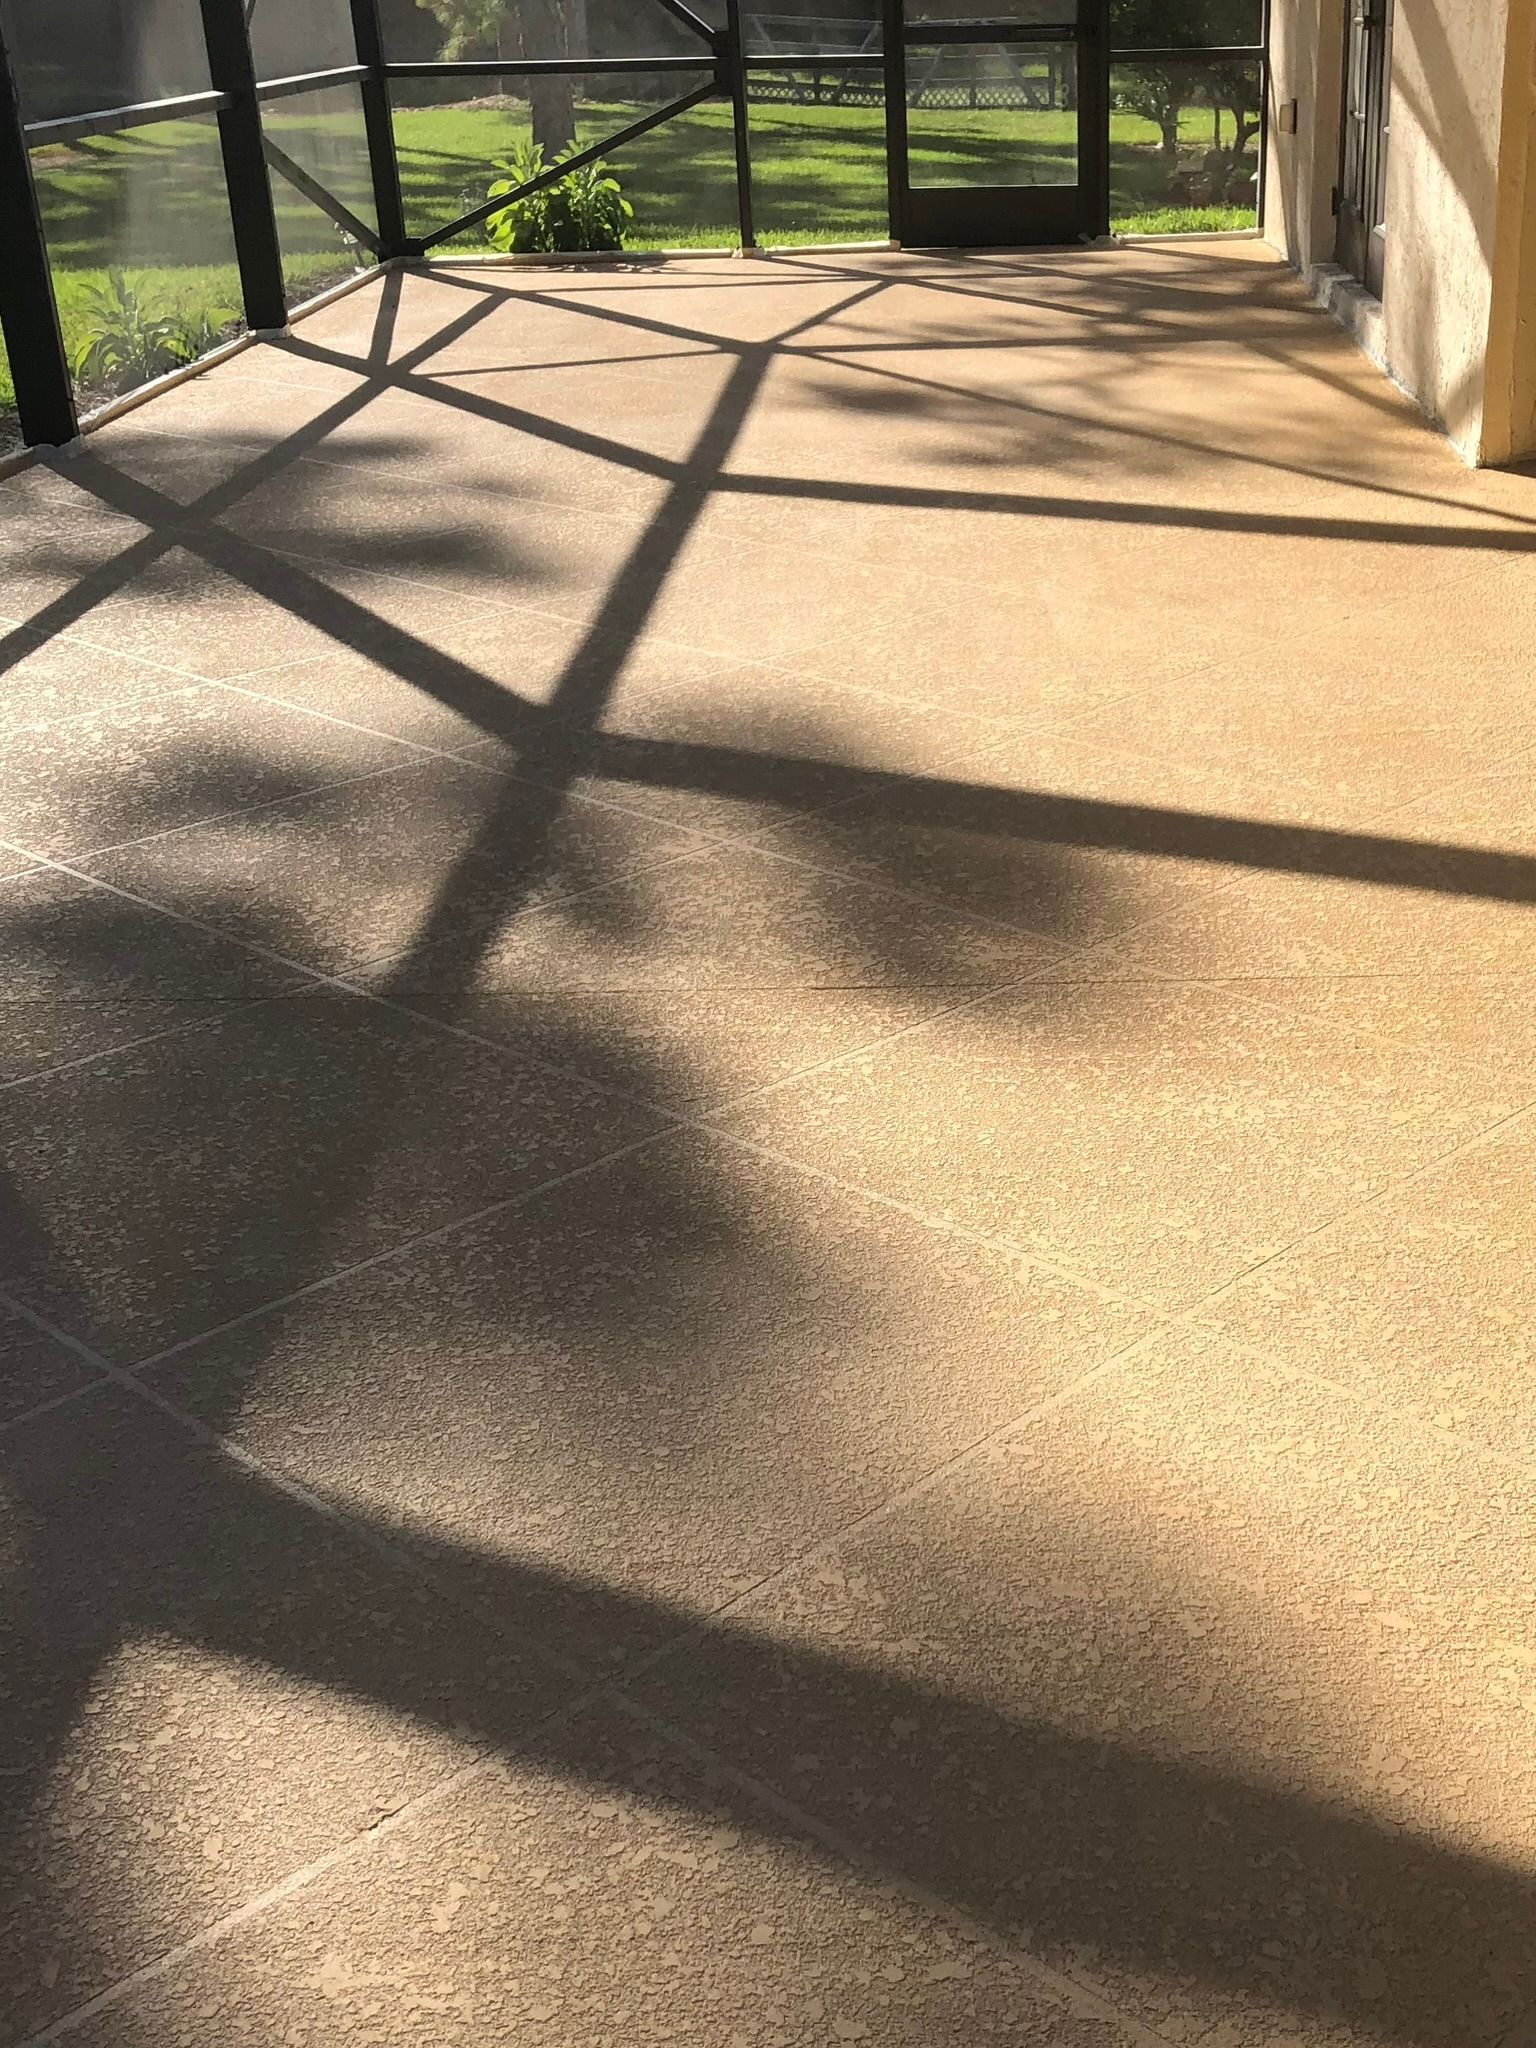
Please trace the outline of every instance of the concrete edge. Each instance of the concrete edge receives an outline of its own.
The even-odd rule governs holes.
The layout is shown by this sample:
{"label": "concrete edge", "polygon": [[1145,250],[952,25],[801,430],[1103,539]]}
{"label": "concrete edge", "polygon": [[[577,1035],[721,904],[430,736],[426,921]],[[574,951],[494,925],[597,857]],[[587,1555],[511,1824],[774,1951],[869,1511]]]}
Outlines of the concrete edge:
{"label": "concrete edge", "polygon": [[1467,467],[1479,466],[1451,436],[1443,419],[1395,373],[1387,348],[1383,304],[1350,273],[1334,262],[1309,265],[1302,278],[1312,301],[1335,322],[1419,415],[1433,426]]}
{"label": "concrete edge", "polygon": [[557,270],[571,268],[629,268],[704,260],[772,259],[781,256],[862,253],[896,250],[899,245],[887,238],[855,242],[787,244],[745,249],[738,245],[713,247],[652,250],[576,251],[551,253],[466,251],[406,259],[409,267],[425,272],[448,268]]}
{"label": "concrete edge", "polygon": [[1304,281],[1310,297],[1351,337],[1372,362],[1390,375],[1385,342],[1383,304],[1348,272],[1335,262],[1312,264],[1305,273]]}
{"label": "concrete edge", "polygon": [[246,331],[196,359],[117,397],[82,419],[78,438],[64,445],[32,447],[0,460],[0,481],[25,469],[44,455],[68,454],[81,448],[89,435],[136,410],[160,396],[228,362],[262,341],[275,339],[314,314],[370,284],[400,265],[400,259],[389,259],[365,269],[292,308],[282,329]]}
{"label": "concrete edge", "polygon": [[39,449],[25,446],[0,457],[0,483],[26,470],[35,464],[43,451]]}
{"label": "concrete edge", "polygon": [[1135,246],[1145,244],[1250,241],[1264,239],[1262,230],[1256,227],[1222,230],[1170,231],[1155,233],[1116,233],[1112,228],[1108,235],[1097,239],[1094,246]]}

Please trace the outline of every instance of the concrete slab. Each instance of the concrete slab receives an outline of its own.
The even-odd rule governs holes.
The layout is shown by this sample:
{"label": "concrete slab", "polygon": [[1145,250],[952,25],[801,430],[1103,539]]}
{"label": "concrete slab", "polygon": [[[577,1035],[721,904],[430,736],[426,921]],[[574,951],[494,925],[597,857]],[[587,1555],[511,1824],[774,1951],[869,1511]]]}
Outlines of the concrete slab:
{"label": "concrete slab", "polygon": [[1532,480],[1470,474],[1255,241],[966,255],[791,251],[766,260],[391,276],[0,487],[0,1026],[0,1792],[0,2039],[151,2048],[369,2041],[393,2048],[833,2048],[1435,2048],[1532,2039],[1534,1493],[1528,1259],[1536,1101]]}

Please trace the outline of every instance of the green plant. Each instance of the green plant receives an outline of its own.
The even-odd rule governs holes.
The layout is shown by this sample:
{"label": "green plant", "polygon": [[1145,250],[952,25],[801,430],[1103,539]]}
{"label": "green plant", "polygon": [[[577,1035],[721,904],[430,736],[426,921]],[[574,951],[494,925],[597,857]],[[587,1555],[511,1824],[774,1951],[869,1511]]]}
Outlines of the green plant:
{"label": "green plant", "polygon": [[569,246],[584,250],[616,250],[622,248],[625,224],[634,215],[631,205],[623,197],[619,183],[600,158],[570,170],[555,189],[563,202],[574,240]]}
{"label": "green plant", "polygon": [[[514,253],[551,252],[555,247],[551,217],[552,188],[547,188],[512,203],[487,218],[486,235],[496,248]],[[487,197],[498,198],[512,193],[545,173],[544,147],[527,136],[519,140],[510,157],[496,166],[506,174],[489,185]]]}
{"label": "green plant", "polygon": [[[549,253],[622,249],[626,223],[632,218],[632,207],[623,197],[619,182],[600,158],[572,167],[558,181],[522,198],[515,198],[487,219],[485,232],[495,248],[514,253]],[[525,137],[499,169],[508,174],[490,184],[488,198],[510,196],[546,173],[543,145]],[[571,143],[554,159],[555,168],[579,151]]]}
{"label": "green plant", "polygon": [[221,327],[233,316],[222,310],[192,319],[151,296],[124,269],[109,267],[105,282],[90,289],[79,314],[86,334],[76,348],[74,365],[77,376],[86,383],[128,388],[193,360],[216,342]]}

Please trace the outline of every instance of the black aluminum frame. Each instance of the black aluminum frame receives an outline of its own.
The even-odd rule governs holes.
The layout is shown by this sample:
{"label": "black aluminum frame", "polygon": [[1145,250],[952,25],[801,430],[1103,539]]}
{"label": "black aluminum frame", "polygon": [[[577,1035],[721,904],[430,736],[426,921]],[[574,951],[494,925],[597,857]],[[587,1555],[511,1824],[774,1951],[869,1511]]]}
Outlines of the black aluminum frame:
{"label": "black aluminum frame", "polygon": [[1393,0],[1350,0],[1345,10],[1346,45],[1342,70],[1338,177],[1333,194],[1336,261],[1374,296],[1380,298],[1384,282],[1386,173],[1392,80]]}
{"label": "black aluminum frame", "polygon": [[[901,85],[900,41],[887,33],[883,49],[844,53],[752,52],[745,46],[740,0],[724,0],[725,26],[716,29],[683,0],[655,2],[700,41],[699,56],[388,62],[375,0],[349,0],[357,62],[320,71],[262,81],[253,62],[246,0],[199,0],[212,90],[26,124],[4,40],[4,0],[0,1],[0,312],[24,441],[31,446],[63,445],[80,431],[72,379],[60,329],[47,244],[31,169],[30,148],[197,115],[214,115],[218,124],[246,326],[255,333],[281,330],[290,320],[270,178],[275,171],[382,262],[419,259],[515,200],[713,98],[731,105],[741,248],[756,248],[748,106],[752,74],[883,72],[888,91],[890,216],[892,237],[905,240],[904,111],[889,104]],[[394,130],[393,80],[426,78],[692,74],[707,81],[523,186],[423,236],[411,237],[405,219]],[[359,88],[377,220],[376,232],[264,135],[261,110],[266,102],[343,85]],[[1089,79],[1090,119],[1107,123],[1109,66],[1141,62],[1257,60],[1261,73],[1260,165],[1264,164],[1268,129],[1268,1],[1263,42],[1257,46],[1112,50],[1101,33],[1093,52],[1100,85]],[[1107,151],[1090,198],[1094,222],[1107,227]],[[923,41],[976,39],[974,23],[925,27]],[[1037,33],[1022,28],[1015,40],[1038,40]],[[1082,0],[1085,10],[1096,10],[1105,0]]]}
{"label": "black aluminum frame", "polygon": [[71,440],[77,431],[73,387],[59,323],[50,262],[21,114],[18,90],[4,42],[0,36],[0,318],[15,386],[23,438],[31,445],[57,445]]}
{"label": "black aluminum frame", "polygon": [[[1008,244],[1063,244],[1095,238],[1107,231],[1109,216],[1108,0],[1063,0],[1062,15],[1076,18],[1047,25],[1001,18],[927,23],[907,20],[907,0],[884,0],[888,155],[893,236],[900,242],[928,246],[998,246]],[[908,133],[908,51],[915,48],[1001,45],[1072,49],[1076,61],[1077,177],[1070,186],[943,186],[914,184],[911,176]]]}

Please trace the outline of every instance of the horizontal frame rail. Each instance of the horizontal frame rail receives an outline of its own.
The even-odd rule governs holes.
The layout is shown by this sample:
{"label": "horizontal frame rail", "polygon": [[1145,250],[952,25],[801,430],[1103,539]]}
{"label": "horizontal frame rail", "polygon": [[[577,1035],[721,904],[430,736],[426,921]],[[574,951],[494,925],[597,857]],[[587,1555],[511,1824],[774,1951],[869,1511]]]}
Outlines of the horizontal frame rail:
{"label": "horizontal frame rail", "polygon": [[[740,59],[748,72],[863,72],[880,69],[886,57],[879,49],[820,51],[809,49],[788,49],[771,54],[751,49]],[[1233,63],[1262,59],[1267,50],[1263,43],[1184,43],[1175,49],[1110,49],[1110,63]],[[1050,42],[1061,39],[1055,29],[1046,33]],[[924,37],[921,41],[946,41],[946,37]],[[979,37],[979,41],[994,41],[989,37]]]}
{"label": "horizontal frame rail", "polygon": [[363,82],[370,76],[369,68],[361,63],[264,81],[257,81],[256,96],[262,102],[326,89],[330,87]]}
{"label": "horizontal frame rail", "polygon": [[1166,64],[1184,62],[1200,63],[1262,60],[1267,52],[1263,44],[1236,46],[1208,46],[1188,45],[1152,48],[1110,48],[1111,64],[1132,65],[1139,63]]}
{"label": "horizontal frame rail", "polygon": [[828,72],[881,69],[885,62],[883,51],[859,53],[835,53],[823,54],[796,52],[773,54],[747,52],[742,59],[745,72],[779,73],[790,70]]}
{"label": "horizontal frame rail", "polygon": [[[384,78],[524,77],[620,74],[686,75],[711,66],[715,53],[701,51],[700,57],[429,61],[391,62],[381,66]],[[171,120],[218,113],[230,105],[229,94],[207,91],[25,124],[29,147],[66,142]],[[1243,45],[1111,48],[1110,61],[1117,65],[1261,61],[1266,55],[1264,44]],[[822,73],[879,69],[882,53],[746,52],[741,61],[746,72],[818,71]],[[263,102],[349,84],[368,84],[376,75],[370,66],[359,64],[259,82],[255,94]],[[1060,31],[1025,26],[1005,36],[955,36],[955,27],[969,29],[969,24],[949,24],[912,32],[922,44],[964,40],[1059,41]]]}
{"label": "horizontal frame rail", "polygon": [[909,47],[945,45],[1038,44],[1050,45],[1081,41],[1090,30],[1074,23],[1044,24],[1013,22],[954,21],[926,23],[907,21],[902,38]]}
{"label": "horizontal frame rail", "polygon": [[387,78],[522,77],[622,73],[651,74],[689,74],[711,69],[717,61],[713,50],[702,50],[698,58],[641,58],[627,57],[560,59],[417,61],[386,63],[384,70]]}
{"label": "horizontal frame rail", "polygon": [[415,240],[407,252],[418,256],[527,197],[558,183],[571,171],[592,162],[641,135],[685,113],[706,100],[721,97],[721,87],[713,80],[690,94],[668,104],[614,134],[569,157],[510,192],[488,200],[455,221]]}
{"label": "horizontal frame rail", "polygon": [[35,147],[134,128],[173,119],[218,113],[232,103],[228,94],[216,91],[206,91],[24,124],[24,133],[29,146]]}
{"label": "horizontal frame rail", "polygon": [[[150,125],[164,121],[219,113],[231,104],[229,93],[205,91],[25,123],[24,130],[29,146],[43,146]],[[257,82],[256,97],[263,102],[368,80],[372,75],[369,66],[358,64]]]}
{"label": "horizontal frame rail", "polygon": [[[745,52],[743,62],[746,71],[848,71],[879,68],[883,63],[883,52],[878,51],[823,53],[796,51],[777,53]],[[1189,46],[1146,48],[1111,48],[1110,61],[1117,64],[1187,61],[1217,61],[1262,60],[1267,52],[1263,44],[1233,46]],[[1031,30],[1027,36],[1005,38],[1011,40],[1061,41],[1062,30]],[[948,36],[914,32],[910,39],[922,44],[961,40]],[[1002,38],[980,35],[963,39],[985,44]]]}
{"label": "horizontal frame rail", "polygon": [[[714,62],[713,52],[702,52],[698,59],[626,57],[535,60],[477,60],[388,62],[381,67],[385,78],[504,77],[623,73],[684,74],[697,72]],[[31,147],[68,141],[169,120],[219,112],[230,103],[228,94],[204,92],[25,124],[25,133]],[[1266,56],[1264,44],[1243,45],[1112,48],[1109,59],[1115,64],[1256,61]],[[745,51],[742,60],[745,71],[815,70],[825,72],[879,68],[883,61],[881,52],[847,53],[783,52],[773,54]],[[354,65],[257,83],[257,98],[266,101],[352,83],[363,84],[376,75],[368,65]],[[1031,30],[1008,40],[1059,40],[1057,30]],[[922,43],[957,40],[947,29],[943,34],[920,33]],[[987,35],[973,40],[998,40]]]}

